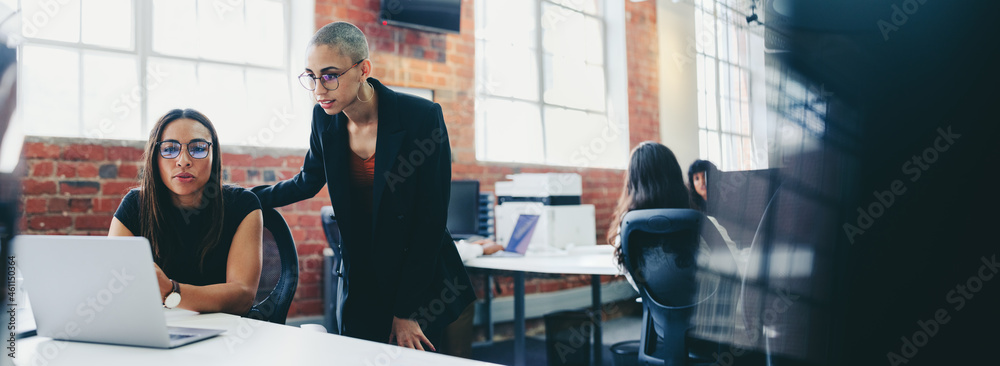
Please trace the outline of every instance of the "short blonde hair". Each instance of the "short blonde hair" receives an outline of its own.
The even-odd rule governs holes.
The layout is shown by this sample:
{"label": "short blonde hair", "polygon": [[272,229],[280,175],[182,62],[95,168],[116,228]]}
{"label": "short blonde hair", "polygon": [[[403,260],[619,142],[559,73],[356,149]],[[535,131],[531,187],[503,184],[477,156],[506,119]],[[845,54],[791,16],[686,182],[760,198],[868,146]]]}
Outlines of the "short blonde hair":
{"label": "short blonde hair", "polygon": [[315,33],[310,42],[310,46],[317,45],[326,45],[340,50],[342,54],[348,57],[354,62],[358,62],[369,57],[369,48],[368,43],[364,34],[359,28],[352,24],[347,22],[333,22],[322,27]]}

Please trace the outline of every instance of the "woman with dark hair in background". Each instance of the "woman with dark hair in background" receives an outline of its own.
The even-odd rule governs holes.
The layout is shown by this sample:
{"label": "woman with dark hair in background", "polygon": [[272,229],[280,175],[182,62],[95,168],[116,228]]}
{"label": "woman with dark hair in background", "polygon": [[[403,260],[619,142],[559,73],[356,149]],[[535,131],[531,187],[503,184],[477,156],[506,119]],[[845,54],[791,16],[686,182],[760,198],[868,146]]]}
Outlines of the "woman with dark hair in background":
{"label": "woman with dark hair in background", "polygon": [[[641,143],[632,150],[627,170],[625,176],[624,188],[620,197],[613,215],[613,219],[607,233],[607,240],[615,246],[616,259],[620,267],[623,267],[624,257],[621,252],[619,233],[622,219],[629,211],[646,209],[667,208],[689,208],[689,202],[688,193],[683,181],[683,174],[675,156],[669,148],[657,142],[647,141]],[[695,248],[675,248],[679,251],[687,251],[693,254]]]}
{"label": "woman with dark hair in background", "polygon": [[[630,242],[646,243],[639,248],[633,247],[633,254],[641,251],[646,254],[633,257],[632,267],[637,277],[647,272],[641,269],[663,266],[671,266],[686,270],[693,269],[693,276],[684,280],[677,278],[673,280],[693,288],[694,299],[712,299],[710,303],[695,308],[695,315],[691,319],[700,319],[696,314],[703,309],[711,309],[711,316],[717,317],[716,308],[734,309],[721,304],[734,304],[734,282],[722,282],[717,274],[736,270],[730,251],[722,241],[727,239],[715,232],[705,232],[713,226],[703,224],[699,230],[699,240],[674,240],[640,231],[632,233],[629,238]],[[614,245],[616,259],[620,268],[625,269],[625,260],[621,245],[621,227],[624,216],[630,211],[648,209],[683,209],[692,208],[679,163],[671,150],[662,144],[647,141],[640,144],[632,150],[625,178],[625,186],[614,214],[612,223],[608,230],[607,240]],[[662,344],[666,331],[656,327],[654,356],[663,358],[667,348]],[[625,275],[629,283],[639,292],[638,283],[650,284],[645,278],[635,277],[626,270]],[[669,262],[657,262],[647,255],[657,252],[664,258],[674,258]],[[692,323],[693,331],[714,330],[714,328]],[[715,296],[716,291],[724,285],[727,289],[725,296]],[[712,346],[697,352],[707,355],[713,351]]]}
{"label": "woman with dark hair in background", "polygon": [[[688,187],[684,185],[681,169],[672,151],[664,145],[654,142],[649,141],[641,143],[632,150],[625,178],[625,186],[614,213],[613,220],[608,230],[607,240],[615,246],[616,262],[624,269],[624,257],[621,252],[620,235],[622,219],[629,211],[646,209],[669,208],[692,208],[688,195]],[[702,237],[699,241],[700,246],[676,247],[663,248],[666,252],[678,254],[678,258],[687,265],[693,264],[694,256],[698,250],[727,247],[734,258],[741,274],[745,261],[726,231],[713,217],[707,217],[719,234],[702,232]],[[716,168],[712,163],[705,161],[708,170]],[[627,279],[635,287],[633,279],[626,274]],[[706,242],[706,237],[712,238],[713,243]]]}
{"label": "woman with dark hair in background", "polygon": [[205,116],[192,109],[174,109],[163,116],[152,129],[145,148],[140,187],[132,190],[124,197],[112,220],[108,236],[142,236],[148,239],[152,248],[160,291],[166,307],[178,307],[201,312],[224,312],[242,316],[251,308],[259,280],[262,263],[262,215],[257,197],[249,191],[239,187],[222,185],[221,150],[215,128]]}
{"label": "woman with dark hair in background", "polygon": [[690,166],[688,171],[689,193],[691,201],[691,207],[703,212],[707,212],[707,201],[708,197],[707,186],[707,176],[709,171],[717,171],[717,167],[709,161],[705,160],[696,160]]}
{"label": "woman with dark hair in background", "polygon": [[709,213],[707,204],[708,196],[708,184],[707,179],[709,175],[719,171],[716,165],[707,160],[696,160],[690,166],[688,172],[689,192],[691,208],[696,209],[704,213],[709,221],[713,224],[732,253],[741,273],[745,268],[746,259],[749,252],[749,248],[739,249],[739,247],[730,237],[727,229],[718,222],[713,213]]}

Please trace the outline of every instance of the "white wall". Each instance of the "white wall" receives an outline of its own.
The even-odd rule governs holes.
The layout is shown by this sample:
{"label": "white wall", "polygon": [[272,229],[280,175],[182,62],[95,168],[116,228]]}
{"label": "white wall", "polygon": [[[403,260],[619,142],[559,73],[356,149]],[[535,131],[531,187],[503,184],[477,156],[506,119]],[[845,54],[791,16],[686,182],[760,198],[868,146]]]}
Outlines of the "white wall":
{"label": "white wall", "polygon": [[682,2],[675,3],[670,0],[657,0],[657,22],[660,54],[659,61],[660,83],[660,123],[661,141],[675,153],[686,176],[687,167],[699,156],[698,134],[697,87],[695,56],[695,45],[696,35],[693,4]]}

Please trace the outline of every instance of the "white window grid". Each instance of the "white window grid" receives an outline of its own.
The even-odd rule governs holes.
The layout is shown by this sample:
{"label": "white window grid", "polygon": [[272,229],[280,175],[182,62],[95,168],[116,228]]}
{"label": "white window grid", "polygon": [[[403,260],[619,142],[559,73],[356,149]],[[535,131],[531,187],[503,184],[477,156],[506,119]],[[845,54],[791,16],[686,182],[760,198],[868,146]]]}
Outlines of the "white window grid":
{"label": "white window grid", "polygon": [[759,81],[752,79],[755,75],[748,64],[750,50],[748,37],[759,36],[747,24],[744,12],[749,11],[749,2],[736,0],[695,0],[695,18],[697,38],[696,47],[698,78],[699,158],[710,160],[724,171],[759,169],[767,167],[766,160],[754,160],[754,152],[766,146],[755,146],[765,142],[753,139],[753,123],[766,123],[752,119],[754,105],[751,101],[751,84]]}
{"label": "white window grid", "polygon": [[[604,0],[528,0],[511,3],[530,4],[534,29],[533,43],[526,48],[532,55],[530,64],[520,69],[513,69],[513,73],[527,72],[536,74],[537,83],[527,97],[498,91],[496,85],[505,82],[488,79],[485,69],[498,66],[496,62],[485,62],[485,49],[505,41],[495,39],[481,30],[486,20],[482,4],[510,4],[505,2],[482,0],[476,2],[476,53],[478,59],[476,65],[476,158],[482,161],[589,167],[593,166],[612,167],[624,167],[627,152],[628,134],[623,121],[614,121],[613,107],[606,102],[610,93],[609,85],[607,31],[608,23],[602,15]],[[599,67],[602,79],[601,102],[582,107],[571,102],[552,100],[561,99],[552,92],[546,93],[546,82],[551,80],[561,65],[554,60],[547,63],[546,57],[559,57],[548,52],[544,47],[546,22],[549,28],[559,27],[560,17],[547,15],[546,8],[579,15],[602,30],[598,37],[585,38],[592,48],[602,50],[599,62],[583,61],[587,67]],[[507,110],[499,112],[496,102],[529,107],[518,112],[535,114],[540,123],[523,132],[522,138],[496,142],[486,137],[493,133],[484,119],[487,113],[507,113],[517,119],[518,113]],[[600,136],[589,136],[581,141],[571,141],[551,134],[559,134],[558,124],[571,124],[579,119],[563,118],[569,116],[597,123],[603,130]],[[570,159],[552,157],[553,143],[564,144],[578,147]],[[617,156],[621,162],[595,162],[591,153],[605,150],[622,150]],[[541,153],[528,157],[497,157],[502,154],[490,153],[494,148],[508,151],[533,149]],[[524,22],[523,18],[512,20],[512,25]],[[498,65],[502,68],[510,68],[510,65]],[[548,111],[560,111],[550,116]]]}
{"label": "white window grid", "polygon": [[[279,72],[283,75],[290,74],[289,47],[291,41],[289,0],[252,0],[261,3],[280,4],[283,14],[283,25],[282,49],[274,51],[281,53],[281,61],[270,65],[248,62],[237,62],[208,58],[201,55],[181,55],[158,52],[153,49],[154,16],[153,12],[154,0],[125,0],[131,7],[130,41],[127,47],[116,47],[96,44],[84,41],[84,10],[78,12],[78,38],[74,41],[56,40],[32,37],[30,26],[38,26],[43,19],[46,23],[59,13],[59,6],[77,6],[84,8],[89,2],[105,0],[5,0],[8,6],[16,5],[22,19],[22,42],[18,45],[19,58],[24,59],[24,47],[62,51],[76,54],[79,79],[83,79],[85,74],[84,55],[129,56],[136,62],[136,87],[126,94],[135,104],[128,109],[136,108],[138,115],[138,134],[112,134],[111,138],[145,139],[151,127],[165,110],[150,110],[149,92],[160,80],[155,70],[150,70],[148,66],[150,60],[175,61],[194,63],[195,70],[213,67],[239,68],[243,85],[247,85],[251,73],[258,71]],[[17,118],[24,122],[27,134],[78,137],[93,139],[108,138],[100,122],[95,126],[87,126],[84,99],[92,82],[78,80],[76,94],[77,121],[75,130],[56,130],[31,125],[32,121],[24,121],[24,108],[19,108]],[[204,9],[200,3],[208,3],[213,10],[223,14],[229,11],[242,11],[247,18],[245,0],[192,0],[196,3],[194,18]],[[291,101],[291,89],[284,93],[269,91],[277,100]],[[32,3],[43,3],[46,8],[25,12],[24,6],[31,7]],[[220,130],[220,121],[225,117],[217,114],[208,116]],[[22,81],[19,85],[19,97],[24,98],[30,95],[23,92],[25,85]],[[19,80],[25,80],[22,66],[19,70]],[[197,71],[193,77],[197,80],[202,77],[201,72]],[[170,108],[184,108],[190,106],[178,104]]]}

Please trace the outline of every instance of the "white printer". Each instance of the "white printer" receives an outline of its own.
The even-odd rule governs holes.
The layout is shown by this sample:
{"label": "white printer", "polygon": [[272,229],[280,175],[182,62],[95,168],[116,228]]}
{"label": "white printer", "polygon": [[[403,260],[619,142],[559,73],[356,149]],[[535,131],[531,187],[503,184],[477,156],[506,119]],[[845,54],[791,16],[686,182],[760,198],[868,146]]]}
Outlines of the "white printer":
{"label": "white printer", "polygon": [[506,247],[519,216],[523,214],[532,214],[540,216],[528,248],[528,252],[541,252],[596,245],[595,216],[595,206],[590,204],[581,204],[582,180],[580,174],[570,173],[532,173],[528,174],[517,174],[506,176],[511,181],[499,181],[494,184],[498,203],[495,209],[495,231],[498,244]]}

